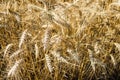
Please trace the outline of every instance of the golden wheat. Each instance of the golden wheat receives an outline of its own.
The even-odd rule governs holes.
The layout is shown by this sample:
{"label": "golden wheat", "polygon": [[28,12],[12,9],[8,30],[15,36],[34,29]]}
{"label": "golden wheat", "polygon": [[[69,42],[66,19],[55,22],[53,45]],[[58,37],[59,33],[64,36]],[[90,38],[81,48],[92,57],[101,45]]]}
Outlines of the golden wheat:
{"label": "golden wheat", "polygon": [[119,72],[120,70],[119,66],[120,58],[119,59],[120,53],[120,23],[120,0],[63,0],[1,0],[0,5],[0,70],[0,79],[4,80],[99,80],[97,79],[104,80],[120,80]]}

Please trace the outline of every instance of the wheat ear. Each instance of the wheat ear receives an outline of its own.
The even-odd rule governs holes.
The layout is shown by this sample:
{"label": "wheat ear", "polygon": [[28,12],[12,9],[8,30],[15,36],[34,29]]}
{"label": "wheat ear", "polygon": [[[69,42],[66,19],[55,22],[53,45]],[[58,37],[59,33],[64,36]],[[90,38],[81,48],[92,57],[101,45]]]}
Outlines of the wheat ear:
{"label": "wheat ear", "polygon": [[120,44],[118,43],[114,43],[117,48],[118,48],[118,49],[120,53]]}
{"label": "wheat ear", "polygon": [[44,37],[42,41],[44,49],[45,52],[49,47],[50,37],[50,30],[48,28],[45,32]]}
{"label": "wheat ear", "polygon": [[95,62],[93,56],[93,51],[92,51],[89,49],[88,49],[90,62],[91,62],[91,65],[94,71],[95,71]]}
{"label": "wheat ear", "polygon": [[49,56],[50,55],[45,54],[46,64],[50,72],[54,71],[53,70],[53,68],[51,64],[51,60]]}
{"label": "wheat ear", "polygon": [[60,55],[60,54],[54,51],[55,52],[50,53],[56,58],[57,58],[58,61],[66,63],[70,63],[68,61],[61,56]]}
{"label": "wheat ear", "polygon": [[4,51],[4,58],[6,56],[8,49],[9,49],[13,46],[12,42],[10,45],[9,43]]}
{"label": "wheat ear", "polygon": [[22,35],[19,42],[19,48],[21,48],[21,47],[24,42],[26,36],[27,30],[27,28],[22,34]]}
{"label": "wheat ear", "polygon": [[16,74],[18,70],[18,68],[20,64],[23,60],[24,59],[21,59],[17,61],[16,62],[14,65],[9,71],[7,76],[9,77],[13,77],[15,74],[16,76]]}
{"label": "wheat ear", "polygon": [[72,59],[73,58],[76,62],[79,62],[79,59],[77,53],[73,52],[71,49],[67,49],[67,51],[70,55]]}
{"label": "wheat ear", "polygon": [[39,56],[39,49],[37,43],[35,45],[35,52],[36,60]]}
{"label": "wheat ear", "polygon": [[16,51],[9,57],[12,58],[17,55],[23,51],[24,50],[20,49]]}
{"label": "wheat ear", "polygon": [[116,66],[116,61],[112,54],[110,54],[110,56],[114,66]]}

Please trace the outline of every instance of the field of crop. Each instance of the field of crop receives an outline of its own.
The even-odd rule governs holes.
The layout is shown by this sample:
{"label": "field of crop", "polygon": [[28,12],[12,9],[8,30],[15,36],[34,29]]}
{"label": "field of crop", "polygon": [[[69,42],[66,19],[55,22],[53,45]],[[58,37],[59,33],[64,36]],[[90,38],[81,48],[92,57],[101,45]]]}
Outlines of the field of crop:
{"label": "field of crop", "polygon": [[0,0],[0,80],[120,80],[120,0]]}

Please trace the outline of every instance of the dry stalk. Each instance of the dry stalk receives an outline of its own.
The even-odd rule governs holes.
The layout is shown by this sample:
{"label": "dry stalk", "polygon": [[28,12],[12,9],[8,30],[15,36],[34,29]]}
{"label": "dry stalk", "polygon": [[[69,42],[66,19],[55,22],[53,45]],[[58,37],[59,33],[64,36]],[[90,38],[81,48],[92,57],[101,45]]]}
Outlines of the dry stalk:
{"label": "dry stalk", "polygon": [[96,42],[94,46],[94,50],[96,54],[99,54],[100,52],[100,48],[97,42]]}
{"label": "dry stalk", "polygon": [[45,9],[38,6],[32,4],[28,4],[28,9],[32,8],[36,9],[40,9],[38,10],[46,12],[47,11],[45,7]]}
{"label": "dry stalk", "polygon": [[32,38],[31,42],[35,41],[38,36],[39,36],[40,32],[40,30],[36,36]]}

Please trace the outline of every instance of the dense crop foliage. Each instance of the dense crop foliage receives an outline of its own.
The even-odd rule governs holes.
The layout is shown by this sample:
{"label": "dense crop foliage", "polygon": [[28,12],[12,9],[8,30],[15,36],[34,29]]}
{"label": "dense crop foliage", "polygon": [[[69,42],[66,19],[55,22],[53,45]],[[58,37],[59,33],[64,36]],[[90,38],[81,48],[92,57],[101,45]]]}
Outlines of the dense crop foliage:
{"label": "dense crop foliage", "polygon": [[1,0],[0,3],[0,80],[120,80],[120,0]]}

